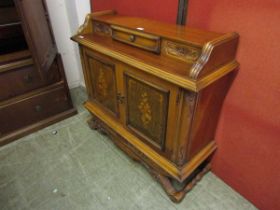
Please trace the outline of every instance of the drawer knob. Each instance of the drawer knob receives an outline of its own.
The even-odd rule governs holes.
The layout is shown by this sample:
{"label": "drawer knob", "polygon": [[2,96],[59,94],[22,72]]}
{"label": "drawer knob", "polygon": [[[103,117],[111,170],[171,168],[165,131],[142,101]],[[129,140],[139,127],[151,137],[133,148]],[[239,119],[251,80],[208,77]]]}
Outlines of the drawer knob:
{"label": "drawer knob", "polygon": [[26,84],[32,83],[33,79],[33,77],[29,74],[28,74],[24,76],[23,79],[25,83],[28,83]]}
{"label": "drawer knob", "polygon": [[135,35],[130,35],[129,38],[130,41],[133,42],[134,42],[136,38]]}
{"label": "drawer knob", "polygon": [[36,113],[37,112],[41,112],[43,109],[41,105],[36,105],[35,108]]}

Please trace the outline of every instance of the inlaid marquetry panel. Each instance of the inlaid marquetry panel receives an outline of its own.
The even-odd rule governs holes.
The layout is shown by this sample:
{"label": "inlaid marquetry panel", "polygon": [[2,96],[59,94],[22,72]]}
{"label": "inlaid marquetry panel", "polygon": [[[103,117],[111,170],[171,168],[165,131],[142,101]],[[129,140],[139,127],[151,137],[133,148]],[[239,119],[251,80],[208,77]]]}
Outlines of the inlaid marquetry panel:
{"label": "inlaid marquetry panel", "polygon": [[166,130],[168,111],[168,105],[169,91],[156,86],[156,85],[141,81],[128,75],[125,76],[127,95],[127,126],[139,135],[157,147],[163,149],[164,144],[165,140]]}
{"label": "inlaid marquetry panel", "polygon": [[183,44],[182,44],[168,40],[163,40],[162,43],[162,53],[167,56],[170,57],[184,61],[188,63],[193,63],[198,59],[201,54],[201,50],[195,47],[190,46]]}
{"label": "inlaid marquetry panel", "polygon": [[111,36],[112,35],[112,31],[109,25],[103,23],[97,22],[93,22],[93,30],[95,33],[102,34],[107,36]]}
{"label": "inlaid marquetry panel", "polygon": [[118,114],[117,95],[116,84],[115,71],[115,67],[113,64],[104,62],[93,57],[88,57],[88,61],[90,77],[92,85],[91,84],[92,92],[92,96],[93,100],[100,104],[107,109],[112,112],[117,116]]}

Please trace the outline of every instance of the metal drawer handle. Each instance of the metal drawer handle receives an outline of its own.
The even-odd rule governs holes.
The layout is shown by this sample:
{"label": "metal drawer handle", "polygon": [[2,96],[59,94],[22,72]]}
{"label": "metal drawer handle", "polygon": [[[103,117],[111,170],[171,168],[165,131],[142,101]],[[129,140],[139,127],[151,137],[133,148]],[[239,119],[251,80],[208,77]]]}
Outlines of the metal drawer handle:
{"label": "metal drawer handle", "polygon": [[130,41],[133,42],[134,42],[136,38],[135,35],[130,35],[129,38]]}
{"label": "metal drawer handle", "polygon": [[25,83],[28,83],[26,84],[32,83],[33,79],[33,77],[29,74],[28,74],[24,76],[23,79]]}
{"label": "metal drawer handle", "polygon": [[36,113],[37,112],[41,112],[43,109],[41,105],[36,105],[35,108]]}

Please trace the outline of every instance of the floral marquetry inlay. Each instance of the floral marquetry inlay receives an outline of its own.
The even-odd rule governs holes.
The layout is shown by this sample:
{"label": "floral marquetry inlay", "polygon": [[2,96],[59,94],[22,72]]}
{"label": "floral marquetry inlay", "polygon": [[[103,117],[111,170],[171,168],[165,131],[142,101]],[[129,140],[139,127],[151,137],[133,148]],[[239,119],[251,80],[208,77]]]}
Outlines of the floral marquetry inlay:
{"label": "floral marquetry inlay", "polygon": [[93,28],[94,32],[105,35],[110,36],[111,36],[112,32],[112,31],[109,25],[97,22],[94,22],[93,24]]}
{"label": "floral marquetry inlay", "polygon": [[150,114],[152,114],[151,107],[148,100],[148,94],[145,92],[141,94],[141,99],[140,103],[138,107],[141,113],[141,119],[144,126],[145,127],[149,126],[148,125],[152,119],[152,115]]}
{"label": "floral marquetry inlay", "polygon": [[104,71],[100,68],[99,72],[100,72],[98,77],[97,88],[98,94],[103,97],[105,97],[108,95],[107,91],[108,93],[107,89],[108,91],[108,86],[106,81]]}
{"label": "floral marquetry inlay", "polygon": [[199,57],[201,53],[199,49],[197,48],[186,45],[173,42],[164,40],[163,43],[163,53],[167,55],[168,56],[191,63],[195,62]]}
{"label": "floral marquetry inlay", "polygon": [[127,108],[128,112],[127,115],[127,125],[137,133],[143,137],[157,147],[162,149],[164,144],[166,132],[167,113],[168,105],[168,96],[169,92],[162,89],[153,84],[143,82],[127,75],[126,85],[127,84]]}

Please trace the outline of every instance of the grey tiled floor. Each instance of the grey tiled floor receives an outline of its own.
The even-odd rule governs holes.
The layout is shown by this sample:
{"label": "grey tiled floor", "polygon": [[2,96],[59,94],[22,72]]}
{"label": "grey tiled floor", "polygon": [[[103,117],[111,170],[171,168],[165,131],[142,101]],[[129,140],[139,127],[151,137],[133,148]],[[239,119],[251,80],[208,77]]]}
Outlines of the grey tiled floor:
{"label": "grey tiled floor", "polygon": [[175,204],[170,201],[158,183],[154,181],[145,169],[139,164],[134,162],[113,145],[108,138],[88,128],[86,121],[89,115],[80,103],[86,98],[81,88],[72,89],[73,100],[78,109],[79,114],[28,136],[18,141],[0,148],[0,210],[7,210],[21,209],[30,210],[129,210],[182,210],[201,209],[230,210],[255,209],[255,207],[210,172],[196,186],[185,198],[180,204]]}

